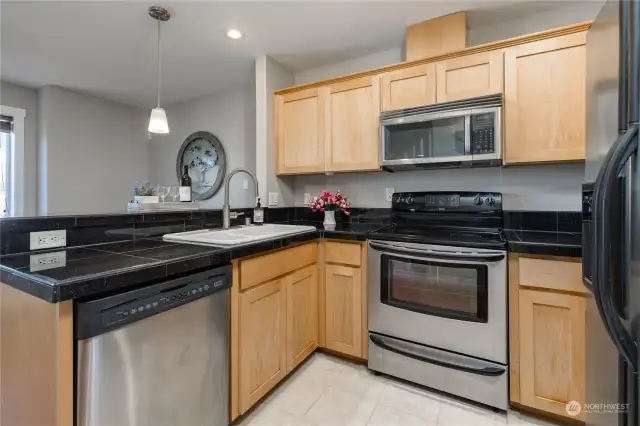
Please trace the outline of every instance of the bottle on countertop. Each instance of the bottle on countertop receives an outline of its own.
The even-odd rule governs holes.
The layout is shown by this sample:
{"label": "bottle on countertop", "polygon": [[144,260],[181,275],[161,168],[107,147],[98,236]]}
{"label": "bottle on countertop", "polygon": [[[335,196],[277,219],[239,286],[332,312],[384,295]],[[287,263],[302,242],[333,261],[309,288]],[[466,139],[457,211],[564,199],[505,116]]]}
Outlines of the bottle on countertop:
{"label": "bottle on countertop", "polygon": [[256,206],[253,213],[253,222],[257,225],[263,225],[264,221],[264,210],[260,202],[260,197],[257,197],[257,201]]}
{"label": "bottle on countertop", "polygon": [[179,198],[180,202],[192,202],[192,192],[191,188],[192,182],[188,172],[188,165],[184,165],[184,174],[182,175],[179,190]]}

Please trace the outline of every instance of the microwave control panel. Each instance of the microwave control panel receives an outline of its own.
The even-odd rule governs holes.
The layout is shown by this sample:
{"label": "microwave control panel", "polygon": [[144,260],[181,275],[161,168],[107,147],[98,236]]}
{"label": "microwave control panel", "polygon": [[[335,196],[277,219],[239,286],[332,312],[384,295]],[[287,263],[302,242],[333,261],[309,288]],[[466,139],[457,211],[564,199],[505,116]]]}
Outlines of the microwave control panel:
{"label": "microwave control panel", "polygon": [[495,141],[494,134],[495,124],[494,113],[475,114],[471,116],[471,140],[472,154],[490,154],[495,153]]}

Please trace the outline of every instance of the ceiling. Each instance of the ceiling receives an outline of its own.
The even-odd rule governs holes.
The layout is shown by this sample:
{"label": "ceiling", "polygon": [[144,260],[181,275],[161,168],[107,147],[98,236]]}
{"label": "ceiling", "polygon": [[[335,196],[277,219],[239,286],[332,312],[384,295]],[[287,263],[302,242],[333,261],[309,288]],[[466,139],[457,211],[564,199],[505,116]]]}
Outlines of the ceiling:
{"label": "ceiling", "polygon": [[[484,0],[430,1],[271,1],[183,2],[158,3],[171,11],[173,18],[162,26],[162,104],[166,105],[206,95],[244,84],[252,84],[254,59],[266,53],[293,71],[300,71],[345,60],[400,45],[406,25],[461,10],[470,10],[469,26],[484,26],[565,5],[556,1],[496,1]],[[156,22],[148,16],[147,9],[152,3],[144,1],[117,2],[1,1],[1,79],[32,87],[53,84],[147,109],[155,106],[156,46]],[[237,41],[225,37],[228,28],[239,28],[245,37]]]}

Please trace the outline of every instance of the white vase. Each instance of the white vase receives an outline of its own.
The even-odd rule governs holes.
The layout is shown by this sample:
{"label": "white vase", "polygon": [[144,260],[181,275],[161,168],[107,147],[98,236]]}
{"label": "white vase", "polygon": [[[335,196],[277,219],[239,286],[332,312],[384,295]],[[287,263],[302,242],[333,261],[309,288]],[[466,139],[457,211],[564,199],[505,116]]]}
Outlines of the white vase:
{"label": "white vase", "polygon": [[160,201],[160,197],[158,196],[135,196],[135,201],[140,204],[147,203],[159,203]]}
{"label": "white vase", "polygon": [[328,229],[335,228],[336,224],[335,217],[335,211],[325,211],[324,214],[324,219],[323,224],[325,229]]}

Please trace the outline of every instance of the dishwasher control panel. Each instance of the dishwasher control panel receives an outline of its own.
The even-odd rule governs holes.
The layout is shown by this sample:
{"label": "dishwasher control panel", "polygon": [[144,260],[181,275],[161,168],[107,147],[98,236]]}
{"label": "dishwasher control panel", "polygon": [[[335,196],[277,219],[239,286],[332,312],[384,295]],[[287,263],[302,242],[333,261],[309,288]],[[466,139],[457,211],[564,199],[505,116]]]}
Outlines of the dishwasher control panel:
{"label": "dishwasher control panel", "polygon": [[179,288],[171,289],[165,293],[130,302],[107,311],[102,314],[102,322],[103,326],[108,327],[134,321],[141,317],[146,317],[190,302],[209,295],[225,287],[225,281],[223,277],[213,277],[209,279],[188,284]]}
{"label": "dishwasher control panel", "polygon": [[76,328],[76,335],[79,340],[106,332],[177,307],[187,304],[231,287],[231,266],[218,268],[205,272],[174,280],[168,281],[148,287],[93,301],[79,303],[77,309],[79,319]]}

